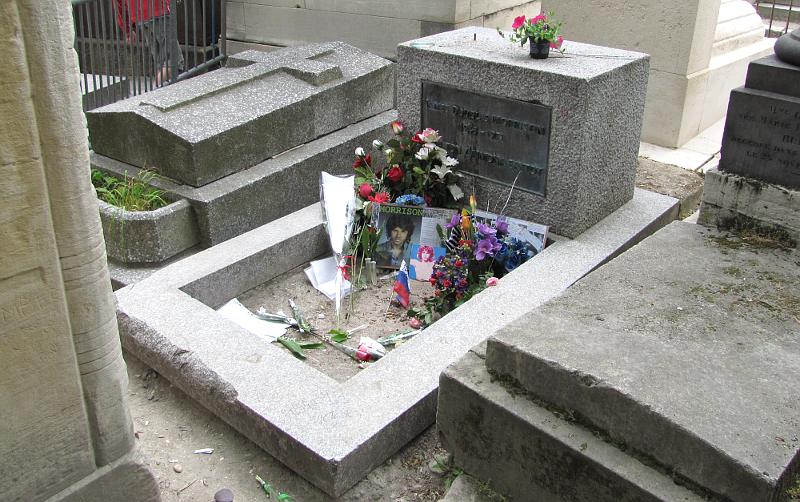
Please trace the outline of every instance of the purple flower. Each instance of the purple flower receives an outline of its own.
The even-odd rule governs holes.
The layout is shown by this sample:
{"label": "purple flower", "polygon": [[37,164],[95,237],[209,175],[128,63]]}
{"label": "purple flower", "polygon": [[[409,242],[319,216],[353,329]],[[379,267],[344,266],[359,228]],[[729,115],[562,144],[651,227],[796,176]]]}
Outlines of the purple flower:
{"label": "purple flower", "polygon": [[480,223],[478,223],[477,227],[479,232],[485,237],[494,237],[496,234],[496,230],[490,226]]}
{"label": "purple flower", "polygon": [[458,214],[454,214],[451,218],[450,222],[445,227],[449,230],[460,225],[461,223],[461,216]]}
{"label": "purple flower", "polygon": [[501,249],[501,245],[497,239],[493,236],[488,236],[478,242],[475,252],[475,257],[479,262],[488,256],[493,257],[495,253]]}
{"label": "purple flower", "polygon": [[496,222],[496,227],[497,231],[502,232],[500,233],[507,234],[508,232],[508,223],[505,219],[504,217],[499,217]]}

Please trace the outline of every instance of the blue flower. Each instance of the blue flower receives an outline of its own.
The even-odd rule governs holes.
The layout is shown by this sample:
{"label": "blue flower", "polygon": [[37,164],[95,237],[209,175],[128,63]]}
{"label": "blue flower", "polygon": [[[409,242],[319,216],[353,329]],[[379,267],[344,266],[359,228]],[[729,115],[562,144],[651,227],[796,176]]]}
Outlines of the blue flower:
{"label": "blue flower", "polygon": [[395,200],[396,204],[416,206],[424,206],[425,202],[424,198],[420,196],[412,194],[407,194],[399,197]]}

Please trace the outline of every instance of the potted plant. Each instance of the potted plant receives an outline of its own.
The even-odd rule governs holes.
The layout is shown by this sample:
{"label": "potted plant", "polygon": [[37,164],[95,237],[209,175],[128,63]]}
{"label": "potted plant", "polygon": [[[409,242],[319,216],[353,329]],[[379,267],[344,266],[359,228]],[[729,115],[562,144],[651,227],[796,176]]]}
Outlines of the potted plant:
{"label": "potted plant", "polygon": [[[518,42],[523,45],[530,40],[530,57],[536,59],[544,59],[548,57],[551,48],[563,53],[563,37],[560,35],[562,23],[552,19],[553,13],[551,12],[547,14],[542,13],[532,18],[527,19],[524,15],[515,18],[514,22],[511,27],[513,31],[508,38],[511,42]],[[498,29],[498,33],[505,38],[505,34]]]}

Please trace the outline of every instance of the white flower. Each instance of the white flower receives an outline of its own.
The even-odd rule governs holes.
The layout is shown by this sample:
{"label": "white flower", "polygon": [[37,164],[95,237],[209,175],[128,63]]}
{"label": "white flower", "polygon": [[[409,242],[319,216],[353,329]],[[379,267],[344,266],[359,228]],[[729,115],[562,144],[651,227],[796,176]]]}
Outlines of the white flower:
{"label": "white flower", "polygon": [[450,169],[444,166],[438,166],[431,169],[430,172],[436,174],[440,179],[444,179],[446,175],[452,172]]}
{"label": "white flower", "polygon": [[361,147],[357,147],[355,150],[355,155],[358,157],[363,157],[367,154],[365,154],[365,150]]}
{"label": "white flower", "polygon": [[441,137],[437,131],[431,128],[427,128],[420,133],[421,139],[426,143],[435,143],[439,141]]}
{"label": "white flower", "polygon": [[378,150],[382,148],[384,144],[382,141],[375,139],[372,144],[373,146],[373,148],[378,149]]}
{"label": "white flower", "polygon": [[448,156],[444,158],[443,164],[448,167],[455,167],[459,162],[458,160]]}
{"label": "white flower", "polygon": [[384,151],[385,156],[390,157],[393,153],[393,149],[391,148],[386,148]]}
{"label": "white flower", "polygon": [[426,147],[422,147],[415,155],[415,157],[420,160],[425,160],[429,159],[430,149]]}

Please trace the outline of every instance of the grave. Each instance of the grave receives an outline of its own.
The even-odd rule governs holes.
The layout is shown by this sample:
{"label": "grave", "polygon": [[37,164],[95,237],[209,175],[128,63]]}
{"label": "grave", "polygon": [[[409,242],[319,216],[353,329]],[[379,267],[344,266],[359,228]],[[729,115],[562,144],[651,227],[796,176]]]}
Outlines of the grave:
{"label": "grave", "polygon": [[[578,211],[561,199],[561,206],[550,206],[552,218],[560,222],[597,222],[571,239],[556,235],[554,244],[501,280],[498,286],[482,292],[364,370],[341,383],[293,357],[288,351],[257,338],[220,316],[214,309],[287,271],[330,252],[318,204],[309,205],[161,269],[146,279],[117,291],[119,325],[125,348],[306,479],[334,497],[343,493],[383,461],[434,422],[438,377],[443,368],[507,323],[562,292],[580,278],[677,216],[677,200],[633,188],[633,166],[629,178],[624,166],[617,172],[598,170],[594,185],[607,188],[614,184],[604,177],[621,180],[614,208],[602,216],[584,214],[595,197],[588,194]],[[625,56],[622,61],[599,63],[602,68],[630,66],[629,71],[609,72],[620,79],[627,73],[634,89],[644,92],[638,78],[646,78],[646,56],[633,53],[611,53]],[[295,194],[298,186],[317,197],[317,180],[307,180],[301,186],[290,177],[275,181],[275,193]],[[546,194],[552,194],[552,186],[564,187],[563,177],[575,172],[548,169]],[[641,122],[631,118],[616,135],[635,138]],[[547,158],[561,158],[552,149],[568,147],[567,138],[553,135]],[[463,73],[474,72],[472,80],[487,76],[480,65],[462,68]],[[563,131],[560,120],[576,120],[553,113],[553,129]],[[311,143],[284,154],[305,156]],[[350,170],[352,159],[325,167]],[[595,79],[602,88],[610,76],[602,73]],[[561,85],[561,79],[543,79],[542,85]],[[492,55],[484,66],[500,66]],[[584,90],[581,78],[575,77],[574,87]],[[517,48],[509,44],[502,48],[514,54]],[[266,162],[281,162],[282,155]],[[570,214],[558,215],[558,208]]]}
{"label": "grave", "polygon": [[745,85],[732,91],[724,133],[719,168],[710,170],[706,176],[700,221],[711,226],[740,226],[743,220],[757,220],[759,224],[777,228],[788,233],[794,240],[800,240],[800,135],[800,67],[786,62],[774,54],[750,63]]}
{"label": "grave", "polygon": [[510,185],[516,189],[506,211],[511,216],[550,225],[555,233],[569,237],[577,236],[632,198],[648,74],[648,56],[644,54],[566,41],[566,54],[539,61],[529,59],[528,48],[512,44],[499,36],[496,30],[470,27],[401,44],[398,48],[397,88],[399,113],[411,128],[434,127],[452,142],[447,148],[461,161],[461,171],[469,175],[464,185],[483,201],[505,201]]}
{"label": "grave", "polygon": [[[393,70],[389,61],[339,42],[291,48],[267,54],[251,51],[230,58],[225,68],[86,113],[93,150],[92,166],[110,174],[134,176],[143,167],[154,167],[165,177],[150,183],[166,190],[169,197],[179,204],[189,203],[193,213],[175,217],[176,210],[147,215],[120,214],[118,218],[136,221],[161,233],[181,236],[142,243],[143,249],[136,249],[139,233],[131,227],[133,238],[111,244],[114,258],[129,264],[159,264],[198,243],[203,247],[211,246],[317,201],[316,191],[286,189],[294,183],[299,186],[317,183],[320,171],[348,172],[354,147],[388,135],[387,125],[397,116],[390,109],[393,103]],[[114,234],[110,223],[106,225],[106,235]],[[113,217],[107,210],[106,221]]]}
{"label": "grave", "polygon": [[506,495],[525,500],[708,500],[782,500],[800,465],[799,391],[800,365],[797,250],[748,244],[741,238],[697,225],[676,221],[572,286],[566,293],[503,328],[483,347],[478,347],[444,372],[440,381],[437,423],[445,444],[458,465]]}

